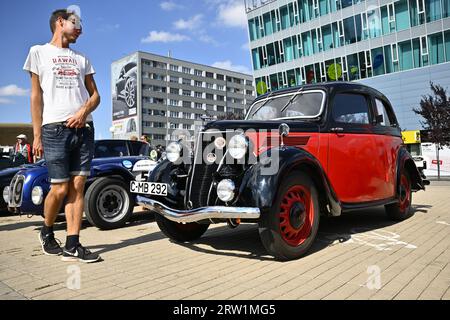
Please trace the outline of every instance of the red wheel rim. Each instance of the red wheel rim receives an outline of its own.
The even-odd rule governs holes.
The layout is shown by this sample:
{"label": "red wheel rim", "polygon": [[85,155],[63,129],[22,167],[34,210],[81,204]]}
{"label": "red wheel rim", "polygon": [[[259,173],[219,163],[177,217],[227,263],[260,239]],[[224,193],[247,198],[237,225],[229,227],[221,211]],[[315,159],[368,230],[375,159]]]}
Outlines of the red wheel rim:
{"label": "red wheel rim", "polygon": [[399,206],[401,211],[406,211],[409,207],[411,203],[411,187],[408,179],[406,175],[402,174],[400,184],[400,199]]}
{"label": "red wheel rim", "polygon": [[292,187],[287,191],[282,199],[280,206],[279,222],[280,226],[280,232],[282,237],[285,242],[292,246],[299,246],[308,238],[311,232],[314,218],[314,207],[309,189],[303,186],[298,185]]}

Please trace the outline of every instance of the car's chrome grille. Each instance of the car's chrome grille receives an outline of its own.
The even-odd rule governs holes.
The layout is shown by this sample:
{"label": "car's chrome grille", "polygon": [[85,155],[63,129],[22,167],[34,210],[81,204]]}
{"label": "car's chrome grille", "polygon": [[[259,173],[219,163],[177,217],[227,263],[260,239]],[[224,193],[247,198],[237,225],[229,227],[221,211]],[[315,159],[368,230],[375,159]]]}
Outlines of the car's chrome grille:
{"label": "car's chrome grille", "polygon": [[191,176],[192,184],[190,196],[190,200],[193,208],[196,208],[208,205],[208,196],[213,179],[214,174],[217,170],[218,166],[217,164],[205,165],[207,164],[198,164],[193,168],[193,172]]}
{"label": "car's chrome grille", "polygon": [[25,177],[21,175],[17,175],[13,177],[13,178],[10,185],[9,198],[9,206],[12,207],[20,207],[22,203],[23,188],[25,180]]}
{"label": "car's chrome grille", "polygon": [[[222,157],[212,164],[206,163],[203,158],[203,152],[207,146],[211,144],[217,136],[217,133],[213,134],[202,132],[197,138],[194,156],[194,160],[187,185],[188,186],[187,201],[188,207],[196,208],[209,205],[209,195],[213,181],[215,172],[218,170],[220,162],[225,154],[225,150],[224,149]],[[201,144],[202,148],[198,148]]]}

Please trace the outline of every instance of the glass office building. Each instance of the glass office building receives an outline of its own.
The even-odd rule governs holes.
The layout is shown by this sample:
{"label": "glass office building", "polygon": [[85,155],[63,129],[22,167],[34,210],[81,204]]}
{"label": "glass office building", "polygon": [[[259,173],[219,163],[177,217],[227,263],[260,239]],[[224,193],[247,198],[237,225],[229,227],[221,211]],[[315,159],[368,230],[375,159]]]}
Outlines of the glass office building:
{"label": "glass office building", "polygon": [[450,89],[450,0],[260,0],[245,0],[247,12],[250,44],[256,87],[259,94],[295,85],[328,81],[357,81],[376,88],[385,94],[392,101],[402,128],[412,130],[421,128],[419,117],[412,112],[412,108],[418,106],[421,96],[430,92],[428,83],[432,81]]}

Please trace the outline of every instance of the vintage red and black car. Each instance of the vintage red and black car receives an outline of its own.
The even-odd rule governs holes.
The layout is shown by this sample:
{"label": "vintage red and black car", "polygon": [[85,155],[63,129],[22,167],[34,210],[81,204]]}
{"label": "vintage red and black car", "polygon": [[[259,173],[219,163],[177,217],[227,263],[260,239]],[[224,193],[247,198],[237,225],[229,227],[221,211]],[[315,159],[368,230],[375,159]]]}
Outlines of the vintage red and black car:
{"label": "vintage red and black car", "polygon": [[383,205],[389,218],[396,220],[404,220],[412,215],[412,191],[425,190],[426,181],[416,167],[412,158],[403,144],[400,129],[392,107],[387,98],[375,89],[360,84],[339,82],[306,85],[270,93],[255,99],[243,121],[215,121],[207,123],[195,139],[193,150],[181,142],[170,143],[166,151],[168,157],[151,172],[147,183],[132,182],[131,191],[141,194],[137,197],[138,203],[155,212],[158,225],[165,235],[178,242],[192,241],[202,236],[210,224],[227,222],[232,228],[246,222],[258,223],[260,237],[264,246],[271,255],[281,260],[296,259],[308,251],[316,236],[321,215],[338,216],[347,211]]}

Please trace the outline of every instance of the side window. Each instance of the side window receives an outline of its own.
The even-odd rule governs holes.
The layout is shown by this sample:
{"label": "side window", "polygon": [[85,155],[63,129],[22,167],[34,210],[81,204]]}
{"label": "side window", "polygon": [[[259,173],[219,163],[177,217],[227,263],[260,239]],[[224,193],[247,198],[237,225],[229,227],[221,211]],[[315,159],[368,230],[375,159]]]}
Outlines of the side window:
{"label": "side window", "polygon": [[128,156],[128,151],[126,146],[127,145],[122,142],[118,141],[107,141],[105,142],[97,143],[95,147],[94,157],[96,158],[113,157]]}
{"label": "side window", "polygon": [[385,106],[383,102],[377,99],[375,99],[376,104],[376,108],[377,116],[382,116],[382,121],[379,122],[380,125],[385,126],[390,126],[392,125],[391,120]]}
{"label": "side window", "polygon": [[145,156],[149,155],[149,145],[145,143],[137,142],[131,142],[131,155],[134,156]]}
{"label": "side window", "polygon": [[334,99],[332,112],[333,118],[335,122],[353,124],[369,124],[369,109],[366,97],[362,95],[358,94],[343,93],[341,94],[337,94]]}

